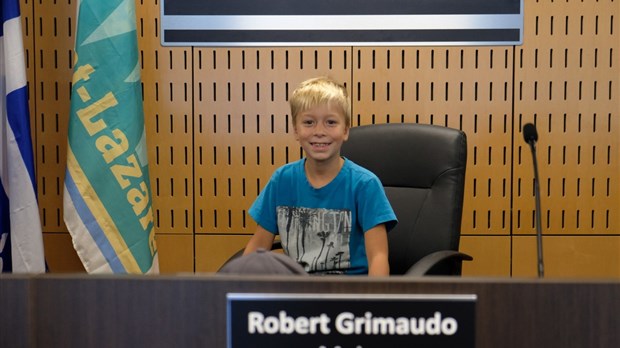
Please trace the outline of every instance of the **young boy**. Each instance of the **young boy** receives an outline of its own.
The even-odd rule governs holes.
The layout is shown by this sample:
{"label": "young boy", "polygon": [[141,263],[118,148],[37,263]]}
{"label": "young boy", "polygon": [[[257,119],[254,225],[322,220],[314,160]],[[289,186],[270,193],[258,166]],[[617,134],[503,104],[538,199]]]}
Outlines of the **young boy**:
{"label": "young boy", "polygon": [[260,248],[271,249],[276,234],[279,234],[285,253],[302,265],[307,272],[322,274],[354,274],[389,275],[387,233],[398,221],[387,199],[381,183],[373,173],[340,156],[341,145],[348,139],[350,126],[350,106],[347,91],[343,86],[328,78],[320,77],[305,81],[291,94],[290,103],[294,133],[307,157],[283,166],[277,169],[250,209],[249,214],[258,224],[257,229],[246,247],[244,254],[248,254]]}

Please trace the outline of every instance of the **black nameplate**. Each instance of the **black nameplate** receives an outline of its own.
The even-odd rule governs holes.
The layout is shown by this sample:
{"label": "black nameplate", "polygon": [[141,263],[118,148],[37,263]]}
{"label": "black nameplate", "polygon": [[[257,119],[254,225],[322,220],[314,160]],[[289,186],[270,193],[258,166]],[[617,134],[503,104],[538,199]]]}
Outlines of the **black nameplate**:
{"label": "black nameplate", "polygon": [[475,344],[475,315],[476,295],[370,295],[350,294],[346,295],[324,294],[227,294],[227,335],[229,348],[258,347],[373,348],[398,347],[452,347],[473,348]]}

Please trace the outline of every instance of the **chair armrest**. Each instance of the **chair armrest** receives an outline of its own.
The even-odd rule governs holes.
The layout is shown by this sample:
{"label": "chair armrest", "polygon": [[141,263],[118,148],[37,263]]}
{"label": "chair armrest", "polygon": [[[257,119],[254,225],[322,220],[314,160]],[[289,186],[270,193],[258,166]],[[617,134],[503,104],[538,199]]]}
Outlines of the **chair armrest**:
{"label": "chair armrest", "polygon": [[433,267],[442,262],[448,260],[452,260],[457,262],[461,262],[465,260],[470,261],[474,259],[471,256],[457,251],[449,250],[442,250],[430,254],[424,257],[414,264],[405,274],[407,276],[423,276],[427,274]]}

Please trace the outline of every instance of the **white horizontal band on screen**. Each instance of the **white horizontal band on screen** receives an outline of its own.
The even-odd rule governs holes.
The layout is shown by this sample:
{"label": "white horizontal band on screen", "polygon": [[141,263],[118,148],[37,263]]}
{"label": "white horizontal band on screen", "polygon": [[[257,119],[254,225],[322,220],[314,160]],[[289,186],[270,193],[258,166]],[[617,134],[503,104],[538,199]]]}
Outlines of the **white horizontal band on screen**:
{"label": "white horizontal band on screen", "polygon": [[301,16],[292,15],[280,16],[247,16],[243,15],[235,16],[220,15],[214,16],[164,16],[162,22],[162,29],[167,30],[426,30],[441,29],[445,30],[456,29],[520,29],[523,25],[522,16],[517,14],[509,15],[492,14],[490,15],[355,15]]}

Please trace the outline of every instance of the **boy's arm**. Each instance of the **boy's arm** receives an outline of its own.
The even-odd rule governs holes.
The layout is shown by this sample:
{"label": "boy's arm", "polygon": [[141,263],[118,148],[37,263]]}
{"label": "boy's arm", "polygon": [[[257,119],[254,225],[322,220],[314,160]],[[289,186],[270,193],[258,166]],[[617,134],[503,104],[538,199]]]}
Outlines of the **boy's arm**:
{"label": "boy's arm", "polygon": [[369,269],[369,276],[389,276],[388,250],[387,232],[386,229],[385,224],[379,224],[366,232],[364,237]]}
{"label": "boy's arm", "polygon": [[267,250],[271,250],[275,236],[273,233],[271,233],[259,225],[258,225],[256,230],[254,234],[246,246],[243,255],[249,254],[255,251],[260,248],[263,248]]}

